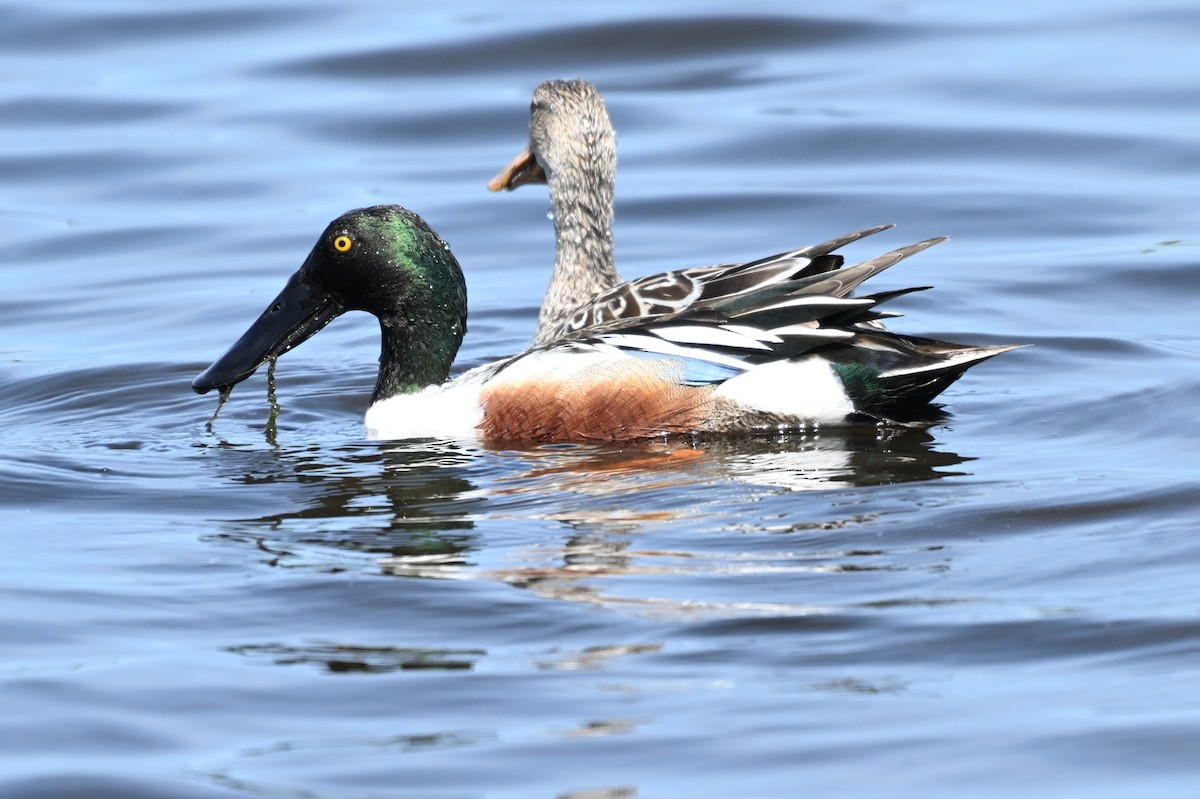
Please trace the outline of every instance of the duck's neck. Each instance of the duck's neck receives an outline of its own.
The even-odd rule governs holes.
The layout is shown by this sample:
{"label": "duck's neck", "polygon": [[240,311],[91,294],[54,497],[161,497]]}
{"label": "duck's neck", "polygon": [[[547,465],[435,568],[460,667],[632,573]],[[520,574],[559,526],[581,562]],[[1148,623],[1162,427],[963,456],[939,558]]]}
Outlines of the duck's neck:
{"label": "duck's neck", "polygon": [[554,328],[568,317],[570,312],[589,298],[623,281],[615,267],[612,230],[614,169],[604,163],[596,163],[574,173],[562,172],[551,175],[549,183],[556,244],[555,264],[540,316],[534,345],[549,343]]}
{"label": "duck's neck", "polygon": [[413,326],[389,321],[381,318],[381,350],[377,382],[371,400],[372,404],[398,395],[415,393],[429,386],[445,382],[463,335],[463,325],[441,336],[429,336],[429,330],[414,330]]}

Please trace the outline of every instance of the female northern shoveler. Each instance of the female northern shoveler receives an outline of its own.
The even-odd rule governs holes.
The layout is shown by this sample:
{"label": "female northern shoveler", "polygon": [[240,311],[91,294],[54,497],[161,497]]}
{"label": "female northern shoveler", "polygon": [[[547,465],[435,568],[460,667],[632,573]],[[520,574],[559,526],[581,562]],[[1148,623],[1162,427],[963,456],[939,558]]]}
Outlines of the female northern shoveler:
{"label": "female northern shoveler", "polygon": [[263,362],[291,350],[347,310],[365,310],[379,318],[383,338],[379,374],[365,423],[375,438],[480,436],[489,440],[563,441],[626,440],[682,433],[724,433],[842,421],[854,413],[887,420],[925,405],[973,365],[1008,350],[1008,346],[965,346],[893,333],[871,323],[890,314],[875,307],[914,288],[850,298],[850,291],[886,268],[943,240],[933,238],[844,269],[835,249],[886,228],[870,228],[819,245],[744,264],[711,268],[696,285],[698,292],[684,311],[647,317],[621,317],[577,330],[556,341],[446,380],[466,328],[466,291],[462,271],[447,246],[416,213],[386,204],[349,212],[333,221],[281,293],[233,347],[192,382],[196,392],[230,388],[251,375]]}
{"label": "female northern shoveler", "polygon": [[599,91],[586,80],[549,80],[536,87],[531,105],[529,145],[487,185],[491,191],[510,190],[532,183],[548,184],[555,230],[555,262],[533,341],[534,346],[550,343],[576,331],[621,318],[633,318],[678,312],[705,294],[702,285],[709,277],[735,264],[674,270],[625,283],[614,265],[612,223],[616,165],[615,134]]}
{"label": "female northern shoveler", "polygon": [[492,192],[533,183],[548,183],[555,231],[555,262],[533,342],[535,346],[554,342],[569,330],[588,326],[579,320],[571,327],[573,316],[587,317],[587,321],[609,321],[618,307],[633,316],[647,315],[651,307],[668,307],[678,311],[678,298],[687,296],[686,288],[664,293],[665,286],[647,294],[646,302],[640,302],[639,286],[626,285],[619,301],[614,297],[598,301],[599,316],[589,315],[581,305],[595,296],[624,283],[614,264],[612,225],[616,163],[615,134],[599,92],[584,80],[551,80],[537,86],[530,106],[530,144],[487,185]]}

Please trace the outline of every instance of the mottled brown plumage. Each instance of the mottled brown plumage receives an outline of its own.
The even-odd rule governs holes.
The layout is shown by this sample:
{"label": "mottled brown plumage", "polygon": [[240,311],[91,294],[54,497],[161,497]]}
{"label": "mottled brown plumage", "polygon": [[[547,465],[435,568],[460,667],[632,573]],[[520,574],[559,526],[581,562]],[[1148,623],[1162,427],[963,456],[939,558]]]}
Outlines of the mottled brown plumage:
{"label": "mottled brown plumage", "polygon": [[488,184],[491,190],[510,189],[529,183],[548,183],[556,240],[555,262],[533,343],[536,347],[554,341],[556,331],[582,301],[623,282],[614,265],[612,226],[616,162],[615,135],[601,96],[591,84],[582,80],[558,80],[542,83],[534,92],[531,108],[529,147]]}

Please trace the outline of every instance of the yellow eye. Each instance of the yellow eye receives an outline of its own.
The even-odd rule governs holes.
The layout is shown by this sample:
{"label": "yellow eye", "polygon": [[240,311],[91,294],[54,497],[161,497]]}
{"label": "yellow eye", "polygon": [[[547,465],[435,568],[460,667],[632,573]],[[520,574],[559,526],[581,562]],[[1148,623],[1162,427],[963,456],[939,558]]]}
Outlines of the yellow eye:
{"label": "yellow eye", "polygon": [[343,234],[336,237],[333,241],[333,247],[337,252],[344,253],[350,251],[353,245],[352,239],[348,236]]}

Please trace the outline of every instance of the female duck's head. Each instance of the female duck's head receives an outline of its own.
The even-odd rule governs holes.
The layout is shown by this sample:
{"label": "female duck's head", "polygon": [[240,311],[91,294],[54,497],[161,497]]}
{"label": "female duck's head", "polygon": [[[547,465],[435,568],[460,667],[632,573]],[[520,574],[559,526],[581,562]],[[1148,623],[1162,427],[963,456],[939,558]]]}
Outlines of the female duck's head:
{"label": "female duck's head", "polygon": [[534,92],[530,107],[530,145],[502,172],[489,183],[490,190],[512,189],[532,183],[559,183],[562,190],[610,195],[615,176],[615,134],[601,95],[590,82],[577,79],[545,81]]}
{"label": "female duck's head", "polygon": [[487,185],[493,192],[534,183],[548,184],[556,239],[554,269],[539,318],[534,344],[553,342],[553,333],[580,304],[624,281],[615,267],[612,229],[616,164],[615,135],[601,96],[593,85],[583,80],[551,80],[536,87],[530,109],[529,145]]}
{"label": "female duck's head", "polygon": [[345,311],[362,310],[380,319],[382,351],[374,401],[445,381],[466,329],[466,289],[461,269],[445,242],[417,215],[396,205],[381,205],[348,212],[330,223],[289,283],[240,339],[222,356],[193,381],[193,389],[202,394],[214,388],[228,389],[250,376],[265,361],[290,351]]}

